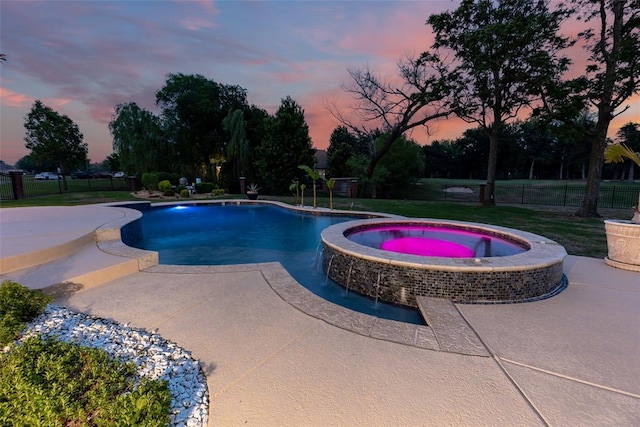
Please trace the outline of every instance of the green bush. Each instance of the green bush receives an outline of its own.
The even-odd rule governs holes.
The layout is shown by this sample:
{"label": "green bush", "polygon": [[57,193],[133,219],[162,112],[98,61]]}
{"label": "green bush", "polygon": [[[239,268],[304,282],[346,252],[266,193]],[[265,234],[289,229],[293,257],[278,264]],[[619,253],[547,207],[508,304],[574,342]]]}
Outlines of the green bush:
{"label": "green bush", "polygon": [[176,186],[175,190],[177,193],[181,193],[182,191],[186,189],[186,186],[182,185],[177,185],[179,186]]}
{"label": "green bush", "polygon": [[166,180],[170,181],[174,185],[179,183],[179,175],[176,173],[159,172],[157,173],[158,177],[158,180],[161,181]]}
{"label": "green bush", "polygon": [[185,189],[184,189],[180,191],[180,196],[183,198],[190,198],[190,195],[189,190]]}
{"label": "green bush", "polygon": [[164,180],[159,182],[158,181],[157,187],[158,185],[158,190],[164,193],[168,192],[169,191],[173,192],[173,186],[169,180]]}
{"label": "green bush", "polygon": [[0,347],[4,347],[16,339],[24,328],[26,323],[30,321],[42,313],[47,304],[53,300],[53,298],[38,291],[29,289],[15,282],[9,281],[3,281],[0,287]]}
{"label": "green bush", "polygon": [[144,187],[148,190],[157,190],[158,188],[158,175],[155,173],[145,172],[147,173],[143,173],[142,178],[142,183]]}
{"label": "green bush", "polygon": [[103,426],[126,425],[164,426],[168,424],[171,396],[166,381],[142,379],[136,387],[135,365],[131,363],[122,363],[111,359],[105,351],[37,337],[31,337],[5,354],[0,354],[0,425],[29,426],[33,425],[52,426]]}
{"label": "green bush", "polygon": [[223,189],[214,189],[212,192],[213,195],[216,196],[221,196],[225,194],[225,190]]}
{"label": "green bush", "polygon": [[196,193],[201,194],[210,193],[214,190],[215,186],[215,184],[213,183],[207,182],[204,182],[200,183],[196,183],[195,185],[195,189]]}

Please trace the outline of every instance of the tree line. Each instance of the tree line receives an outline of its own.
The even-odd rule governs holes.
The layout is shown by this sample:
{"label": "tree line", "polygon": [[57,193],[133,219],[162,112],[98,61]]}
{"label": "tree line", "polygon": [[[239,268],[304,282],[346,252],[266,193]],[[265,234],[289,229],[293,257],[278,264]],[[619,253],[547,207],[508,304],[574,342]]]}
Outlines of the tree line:
{"label": "tree line", "polygon": [[[343,146],[329,147],[331,174],[343,167],[347,173],[360,175],[374,197],[380,184],[392,182],[415,167],[395,168],[393,159],[421,149],[404,135],[408,132],[428,127],[433,120],[456,116],[475,126],[455,141],[438,141],[422,150],[414,165],[431,175],[458,173],[486,176],[485,204],[495,204],[494,181],[499,177],[529,176],[586,177],[586,187],[582,205],[576,214],[582,216],[598,216],[597,207],[609,126],[612,120],[630,107],[624,103],[640,89],[640,0],[574,0],[551,9],[549,0],[463,0],[455,10],[429,16],[425,23],[432,28],[434,42],[421,54],[398,61],[396,78],[381,77],[367,67],[348,71],[352,80],[342,87],[353,103],[346,110],[327,105],[339,124],[331,138],[356,138],[347,154]],[[161,112],[157,116],[133,103],[118,105],[109,127],[115,144],[113,158],[129,173],[141,173],[147,170],[166,170],[220,180],[232,191],[239,175],[261,182],[262,187],[273,193],[285,193],[291,181],[304,178],[298,165],[313,166],[313,150],[302,108],[288,96],[274,115],[248,103],[246,90],[238,86],[221,84],[199,75],[169,74],[163,88],[156,93],[156,104]],[[566,76],[572,61],[566,50],[579,43],[589,55],[584,68],[574,79]],[[584,23],[584,30],[572,38],[561,33],[561,27],[569,18]],[[519,119],[528,112],[528,120]]]}

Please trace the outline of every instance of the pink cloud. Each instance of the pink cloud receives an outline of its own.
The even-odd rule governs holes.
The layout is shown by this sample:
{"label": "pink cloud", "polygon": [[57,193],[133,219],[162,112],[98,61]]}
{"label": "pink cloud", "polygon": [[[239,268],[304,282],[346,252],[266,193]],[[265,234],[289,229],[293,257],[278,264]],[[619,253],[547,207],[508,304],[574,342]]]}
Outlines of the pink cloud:
{"label": "pink cloud", "polygon": [[12,107],[23,107],[28,105],[33,102],[33,98],[28,95],[15,92],[9,89],[4,87],[0,87],[0,103],[5,106]]}
{"label": "pink cloud", "polygon": [[199,18],[189,18],[187,19],[183,19],[179,21],[183,27],[189,30],[193,31],[200,30],[204,28],[214,28],[216,24],[205,19]]}

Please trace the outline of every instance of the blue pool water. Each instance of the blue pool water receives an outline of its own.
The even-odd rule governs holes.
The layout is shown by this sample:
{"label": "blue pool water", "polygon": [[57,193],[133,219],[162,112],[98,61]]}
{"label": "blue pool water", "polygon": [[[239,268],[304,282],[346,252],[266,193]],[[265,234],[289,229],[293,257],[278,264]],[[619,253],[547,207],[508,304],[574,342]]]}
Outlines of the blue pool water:
{"label": "blue pool water", "polygon": [[374,316],[416,324],[425,324],[417,310],[382,303],[346,290],[331,280],[327,280],[320,263],[321,250],[320,235],[324,228],[337,223],[360,218],[353,217],[305,214],[267,205],[185,205],[166,207],[156,207],[145,210],[141,219],[125,226],[122,231],[123,242],[130,246],[159,252],[159,263],[181,265],[222,265],[273,262],[280,262],[297,281],[312,292],[333,303]]}

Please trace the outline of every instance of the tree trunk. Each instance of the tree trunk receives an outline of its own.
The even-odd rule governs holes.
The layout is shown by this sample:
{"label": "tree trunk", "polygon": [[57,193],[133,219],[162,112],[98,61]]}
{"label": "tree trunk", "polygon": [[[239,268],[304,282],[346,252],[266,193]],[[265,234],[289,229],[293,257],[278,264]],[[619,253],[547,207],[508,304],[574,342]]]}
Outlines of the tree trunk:
{"label": "tree trunk", "polygon": [[600,217],[598,210],[599,192],[603,166],[604,164],[604,151],[606,147],[606,134],[610,120],[599,120],[597,124],[591,151],[588,171],[587,182],[581,208],[576,212],[576,216],[583,217],[596,218]]}
{"label": "tree trunk", "polygon": [[531,161],[529,175],[529,180],[532,180],[533,178],[534,167],[535,163],[535,159],[532,159]]}
{"label": "tree trunk", "polygon": [[[614,94],[617,77],[617,70],[620,60],[620,52],[622,40],[622,27],[625,2],[617,0],[612,2],[614,19],[611,31],[611,40],[607,39],[605,30],[604,11],[605,4],[604,0],[600,0],[602,24],[602,29],[599,49],[603,49],[604,67],[600,96],[596,103],[598,107],[598,116],[591,151],[587,184],[581,208],[575,214],[581,217],[600,217],[597,210],[599,197],[599,191],[604,159],[604,152],[607,144],[606,139],[607,133],[610,123],[614,116],[614,110],[619,105],[614,105]],[[606,52],[607,44],[611,46],[611,52]]]}
{"label": "tree trunk", "polygon": [[498,126],[494,126],[489,131],[489,135],[490,143],[486,186],[483,203],[485,205],[495,205],[495,184],[497,164],[498,142]]}
{"label": "tree trunk", "polygon": [[562,155],[560,163],[559,178],[561,180],[565,179],[563,177],[564,155]]}
{"label": "tree trunk", "polygon": [[628,180],[629,182],[633,182],[634,180],[634,167],[635,165],[632,161],[629,168],[628,176]]}

